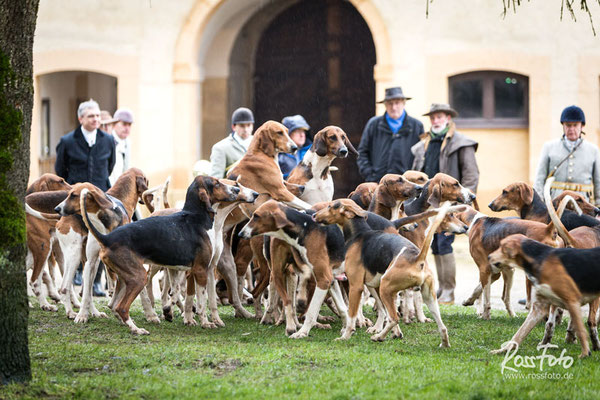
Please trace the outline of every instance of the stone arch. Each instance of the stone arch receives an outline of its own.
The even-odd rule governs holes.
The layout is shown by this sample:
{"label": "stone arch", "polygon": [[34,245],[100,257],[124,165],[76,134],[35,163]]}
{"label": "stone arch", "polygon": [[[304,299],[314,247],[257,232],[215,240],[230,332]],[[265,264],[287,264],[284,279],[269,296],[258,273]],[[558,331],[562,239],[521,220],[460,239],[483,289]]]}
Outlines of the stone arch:
{"label": "stone arch", "polygon": [[[173,70],[174,94],[174,109],[178,110],[178,117],[174,122],[174,132],[177,132],[179,142],[195,146],[193,155],[178,154],[175,160],[182,165],[191,165],[202,154],[205,158],[210,151],[203,136],[221,134],[220,130],[228,124],[229,99],[226,87],[229,74],[229,59],[237,34],[247,20],[263,7],[265,2],[258,0],[242,2],[231,0],[198,0],[193,7],[181,30],[176,43]],[[374,70],[376,97],[382,96],[385,87],[393,80],[393,51],[386,23],[380,12],[371,0],[349,0],[362,16],[371,31],[376,53],[376,64]],[[278,2],[277,6],[287,7],[297,0]],[[218,54],[210,48],[219,50],[220,56],[206,58],[207,54]],[[215,76],[215,71],[219,71],[223,76]]]}

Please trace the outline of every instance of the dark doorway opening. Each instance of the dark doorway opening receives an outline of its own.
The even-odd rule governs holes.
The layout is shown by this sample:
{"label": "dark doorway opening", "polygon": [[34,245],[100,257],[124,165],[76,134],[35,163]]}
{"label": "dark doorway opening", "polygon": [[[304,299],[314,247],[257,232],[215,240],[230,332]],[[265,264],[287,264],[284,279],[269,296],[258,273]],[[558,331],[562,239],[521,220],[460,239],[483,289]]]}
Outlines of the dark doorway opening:
{"label": "dark doorway opening", "polygon": [[[357,147],[365,124],[375,111],[375,84],[372,71],[376,62],[375,48],[370,30],[360,14],[347,0],[304,0],[290,7],[274,18],[261,37],[257,50],[254,78],[254,107],[257,126],[270,119],[280,121],[286,115],[302,114],[310,125],[312,135],[328,125],[339,125],[349,136],[352,143]],[[356,163],[356,158],[351,155],[347,159],[334,161],[334,165],[339,166],[339,171],[333,173],[335,185],[335,197],[344,197],[362,181]]]}

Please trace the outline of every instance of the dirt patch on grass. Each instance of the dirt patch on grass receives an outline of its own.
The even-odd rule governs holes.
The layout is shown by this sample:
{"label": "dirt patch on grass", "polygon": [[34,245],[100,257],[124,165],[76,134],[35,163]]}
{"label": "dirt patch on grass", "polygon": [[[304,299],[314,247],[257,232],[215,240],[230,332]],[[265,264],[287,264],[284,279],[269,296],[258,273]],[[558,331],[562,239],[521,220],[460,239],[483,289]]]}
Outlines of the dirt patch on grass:
{"label": "dirt patch on grass", "polygon": [[212,359],[206,359],[204,360],[198,360],[194,362],[194,366],[199,367],[209,368],[213,370],[215,376],[219,377],[231,373],[244,365],[239,359],[227,359],[219,361]]}

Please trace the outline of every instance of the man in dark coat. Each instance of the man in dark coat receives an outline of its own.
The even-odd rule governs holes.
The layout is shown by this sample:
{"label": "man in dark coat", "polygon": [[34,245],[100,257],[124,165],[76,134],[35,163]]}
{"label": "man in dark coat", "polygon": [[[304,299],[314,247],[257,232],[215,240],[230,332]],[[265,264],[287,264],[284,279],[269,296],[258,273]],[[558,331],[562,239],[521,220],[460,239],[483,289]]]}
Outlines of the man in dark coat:
{"label": "man in dark coat", "polygon": [[56,149],[56,159],[55,168],[57,175],[61,176],[70,184],[81,182],[90,182],[106,192],[110,187],[109,176],[115,164],[115,142],[111,135],[100,130],[100,110],[97,102],[90,100],[80,104],[78,110],[78,118],[81,125],[61,138]]}
{"label": "man in dark coat", "polygon": [[402,174],[407,170],[411,169],[414,157],[410,148],[419,141],[419,137],[424,131],[423,124],[416,119],[406,114],[405,107],[406,101],[412,98],[404,96],[401,87],[392,87],[385,90],[385,98],[377,103],[384,103],[386,110],[383,116],[376,116],[370,119],[364,129],[358,149],[360,155],[357,161],[360,173],[366,181],[377,182],[386,174],[391,173]]}
{"label": "man in dark coat", "polygon": [[[429,116],[431,123],[431,130],[425,134],[420,142],[413,146],[411,150],[415,156],[413,169],[424,172],[431,178],[439,172],[450,175],[475,194],[479,179],[479,172],[475,155],[478,146],[477,142],[458,132],[452,119],[459,114],[447,104],[434,104],[424,116]],[[454,304],[455,277],[456,269],[452,246],[454,235],[435,234],[431,247],[434,255],[439,282],[438,299],[441,304]]]}
{"label": "man in dark coat", "polygon": [[[116,145],[112,136],[99,129],[101,121],[99,104],[91,99],[80,104],[77,113],[79,121],[81,125],[61,138],[56,149],[56,159],[55,168],[56,174],[62,177],[70,184],[81,182],[90,182],[105,192],[111,187],[109,177],[116,160]],[[93,286],[93,296],[106,296],[101,287],[102,262],[96,274]],[[74,282],[77,286],[82,284],[82,269],[80,265],[74,278]]]}

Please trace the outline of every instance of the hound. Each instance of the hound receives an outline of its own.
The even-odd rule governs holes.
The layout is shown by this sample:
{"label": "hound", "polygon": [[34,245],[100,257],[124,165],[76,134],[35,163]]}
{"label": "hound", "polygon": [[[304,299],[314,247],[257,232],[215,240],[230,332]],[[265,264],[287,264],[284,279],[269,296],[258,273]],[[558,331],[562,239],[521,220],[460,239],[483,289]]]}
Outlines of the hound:
{"label": "hound", "polygon": [[345,230],[350,231],[345,260],[345,267],[350,285],[349,304],[349,320],[344,326],[341,339],[349,339],[355,329],[356,317],[364,285],[374,288],[379,287],[380,296],[387,315],[387,324],[382,331],[372,336],[371,340],[382,341],[390,330],[394,329],[393,337],[402,337],[402,333],[398,325],[398,316],[395,301],[398,291],[417,286],[421,287],[424,299],[435,319],[442,338],[442,347],[449,347],[447,330],[439,314],[434,287],[434,280],[425,260],[433,235],[449,209],[449,203],[443,207],[440,214],[431,225],[423,245],[420,249],[407,239],[395,234],[390,234],[370,229],[366,219],[368,214],[349,199],[340,199],[315,214],[315,220],[319,223],[344,225]]}
{"label": "hound", "polygon": [[[600,294],[600,248],[586,249],[574,249],[570,248],[556,249],[538,242],[520,234],[516,234],[507,237],[502,240],[500,247],[489,256],[489,262],[493,265],[499,267],[506,264],[523,269],[535,287],[535,299],[530,312],[522,325],[509,342],[505,343],[502,348],[491,352],[495,354],[502,353],[512,349],[520,344],[536,325],[540,321],[547,315],[548,309],[551,304],[568,310],[573,321],[576,334],[581,346],[580,358],[587,357],[591,354],[581,315],[581,306],[597,299]],[[597,337],[595,316],[587,322],[593,334]]]}
{"label": "hound", "polygon": [[149,334],[146,330],[137,327],[129,314],[131,303],[144,288],[147,276],[147,272],[143,265],[145,262],[185,269],[189,272],[184,312],[184,324],[189,325],[196,325],[192,309],[196,282],[205,289],[207,281],[207,270],[213,254],[214,232],[213,222],[215,213],[210,204],[226,201],[235,201],[241,189],[221,182],[217,178],[197,176],[188,188],[184,206],[181,211],[171,215],[150,217],[122,226],[107,234],[100,233],[95,223],[91,222],[86,207],[87,190],[82,191],[80,199],[83,221],[100,245],[100,256],[105,265],[115,273],[118,277],[115,295],[112,302],[112,310],[122,322],[126,324],[133,334]]}
{"label": "hound", "polygon": [[365,210],[368,210],[376,189],[379,183],[373,182],[366,182],[358,185],[355,190],[351,192],[347,197],[352,200],[360,207]]}
{"label": "hound", "polygon": [[253,236],[264,234],[284,241],[295,249],[299,258],[296,262],[297,266],[306,265],[315,278],[317,286],[307,311],[304,323],[298,332],[292,305],[284,284],[283,274],[275,274],[276,271],[285,267],[287,263],[287,258],[277,257],[276,253],[271,257],[273,276],[272,282],[283,302],[286,318],[286,332],[292,338],[303,338],[307,336],[315,323],[321,306],[328,291],[332,296],[338,310],[345,316],[346,307],[340,292],[331,287],[333,280],[333,274],[343,269],[342,265],[344,258],[344,240],[341,231],[335,226],[327,227],[321,226],[314,221],[311,216],[274,201],[268,201],[257,209],[250,220],[240,232],[239,236],[247,239]]}
{"label": "hound", "polygon": [[284,184],[283,177],[276,160],[279,152],[294,153],[297,149],[297,145],[289,138],[286,126],[274,121],[267,121],[255,132],[247,152],[240,160],[237,165],[230,170],[227,177],[261,194],[267,194],[271,198],[285,203],[297,209],[306,209],[311,208],[309,204],[301,200],[289,191]]}
{"label": "hound", "polygon": [[[560,216],[562,202],[557,214],[551,201],[550,187],[555,178],[553,177],[547,179],[544,188],[544,199],[552,221],[555,225],[559,236],[564,240],[566,247],[585,249],[594,248],[600,246],[600,226],[591,227],[583,226],[576,228],[571,231],[567,231],[561,221]],[[600,350],[600,341],[598,337],[596,316],[600,303],[600,297],[589,303],[588,324],[594,350]],[[554,328],[562,312],[560,308],[552,306],[550,309],[550,314],[546,326],[545,334],[541,343],[544,344],[550,343],[554,332]],[[588,202],[584,199],[584,202],[575,200],[568,194],[563,196],[564,192],[559,196],[564,199],[570,199],[575,203],[574,206],[580,214],[583,211],[577,207],[581,205],[589,210]],[[573,331],[574,318],[570,318],[567,334],[565,341],[569,342],[574,342],[575,338]],[[584,197],[577,193],[578,197],[582,198]]]}
{"label": "hound", "polygon": [[50,311],[57,311],[57,307],[48,303],[41,286],[43,280],[48,290],[48,294],[54,301],[59,301],[60,297],[54,285],[52,264],[48,264],[49,275],[43,267],[50,261],[50,254],[54,255],[53,259],[58,259],[58,264],[62,269],[62,255],[54,234],[58,219],[48,215],[47,218],[32,215],[33,210],[51,214],[56,204],[63,200],[71,186],[62,178],[54,174],[46,173],[31,183],[27,188],[25,201],[26,207],[30,207],[26,215],[27,239],[27,246],[28,252],[26,260],[27,270],[33,269],[30,282],[33,291],[37,298],[41,308]]}
{"label": "hound", "polygon": [[[550,222],[550,218],[548,209],[541,198],[535,191],[532,186],[524,182],[517,182],[509,185],[504,188],[499,196],[492,200],[488,206],[493,211],[498,212],[508,210],[514,210],[519,214],[520,218],[530,220],[541,222],[546,224]],[[593,226],[600,225],[600,221],[588,215],[580,215],[567,209],[562,215],[561,219],[567,230],[571,230],[580,226]],[[531,284],[528,279],[526,282],[527,300],[526,308],[529,309],[531,301]]]}
{"label": "hound", "polygon": [[[136,168],[131,168],[122,174],[111,188],[105,193],[90,183],[82,183],[74,185],[67,198],[56,207],[55,211],[63,216],[56,225],[57,235],[65,261],[65,271],[60,291],[67,316],[77,322],[87,322],[90,314],[95,317],[107,317],[104,313],[98,311],[93,303],[92,292],[92,285],[99,263],[98,254],[100,249],[97,242],[92,238],[88,238],[87,229],[77,214],[81,214],[80,203],[80,195],[83,190],[87,190],[93,199],[91,206],[97,223],[102,225],[102,229],[107,232],[129,222],[136,206],[142,195],[148,188],[146,178],[142,171]],[[83,277],[83,303],[77,315],[73,310],[69,293],[76,268],[83,261],[85,261]],[[85,259],[81,258],[84,253]]]}
{"label": "hound", "polygon": [[502,273],[504,284],[503,294],[502,298],[509,316],[515,316],[510,300],[510,291],[512,287],[514,269],[508,268],[498,269],[490,265],[488,261],[488,255],[499,247],[502,239],[512,234],[519,233],[523,234],[554,247],[562,247],[562,241],[557,235],[553,222],[547,224],[539,222],[514,218],[501,218],[489,217],[469,207],[467,211],[457,214],[458,218],[469,226],[468,236],[470,253],[479,270],[479,283],[470,297],[463,302],[463,306],[470,306],[483,294],[482,309],[478,310],[478,315],[485,320],[490,319],[490,294],[491,284],[499,278]]}

